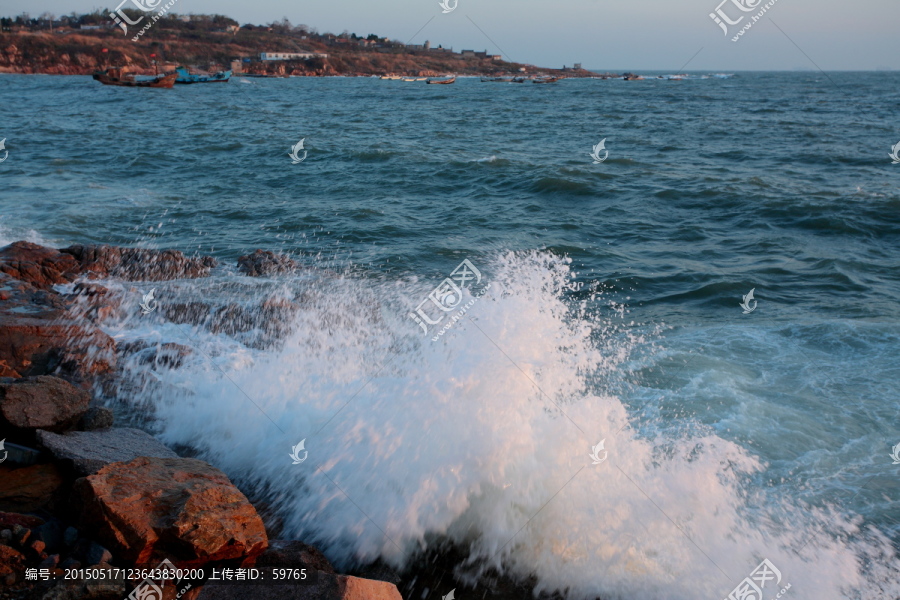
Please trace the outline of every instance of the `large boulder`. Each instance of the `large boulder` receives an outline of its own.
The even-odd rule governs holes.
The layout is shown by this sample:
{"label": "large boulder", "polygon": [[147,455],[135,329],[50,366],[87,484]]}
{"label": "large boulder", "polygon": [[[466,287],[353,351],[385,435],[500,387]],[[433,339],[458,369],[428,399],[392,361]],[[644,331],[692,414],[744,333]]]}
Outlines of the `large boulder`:
{"label": "large boulder", "polygon": [[95,474],[76,481],[74,486],[82,527],[93,532],[92,536],[112,551],[114,555],[134,564],[148,564],[164,556],[180,565],[196,566],[215,561],[235,559],[244,560],[253,559],[266,549],[267,539],[262,520],[248,500],[221,471],[200,460],[185,458],[161,458],[141,457],[126,463],[119,462],[108,465]]}
{"label": "large boulder", "polygon": [[258,600],[403,600],[395,585],[387,582],[334,574],[318,572],[316,584],[283,586],[271,585],[241,585],[208,583],[202,589],[196,600],[244,600],[249,597]]}
{"label": "large boulder", "polygon": [[267,276],[294,272],[298,269],[298,264],[288,256],[281,254],[277,254],[271,251],[264,251],[258,248],[254,253],[242,256],[238,258],[238,269],[243,273],[250,276]]}
{"label": "large boulder", "polygon": [[61,435],[45,431],[37,431],[38,442],[58,459],[69,462],[79,476],[91,475],[108,465],[114,463],[131,461],[138,457],[177,458],[177,454],[150,435],[138,429],[126,428],[111,428],[91,431],[76,431]]}
{"label": "large boulder", "polygon": [[73,245],[59,251],[73,257],[83,273],[92,277],[116,277],[131,281],[162,281],[186,278],[206,277],[218,262],[211,256],[187,257],[181,252],[176,250],[155,250],[136,248],[126,248],[104,245]]}
{"label": "large boulder", "polygon": [[43,429],[53,431],[64,431],[73,427],[89,408],[90,394],[57,377],[44,375],[16,380],[11,383],[0,383],[0,430],[9,428],[28,429]]}

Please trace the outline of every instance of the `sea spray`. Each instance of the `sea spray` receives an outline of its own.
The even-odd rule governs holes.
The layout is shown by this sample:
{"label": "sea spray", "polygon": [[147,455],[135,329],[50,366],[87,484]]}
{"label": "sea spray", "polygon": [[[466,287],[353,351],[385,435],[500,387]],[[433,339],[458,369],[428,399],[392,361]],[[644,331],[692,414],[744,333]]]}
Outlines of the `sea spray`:
{"label": "sea spray", "polygon": [[[192,325],[126,320],[117,333],[190,344],[197,349],[178,369],[155,368],[142,389],[122,390],[153,419],[165,442],[192,446],[242,484],[266,491],[270,504],[280,512],[287,535],[320,545],[341,568],[382,558],[402,567],[438,535],[468,549],[469,558],[457,574],[475,578],[491,567],[518,577],[537,576],[538,590],[565,590],[570,598],[723,598],[764,557],[776,564],[792,585],[789,596],[798,600],[838,597],[892,598],[896,593],[896,564],[889,544],[879,532],[865,532],[832,509],[813,510],[748,483],[767,467],[745,449],[698,425],[690,434],[664,421],[641,422],[641,409],[608,392],[639,350],[653,349],[654,336],[647,327],[626,327],[623,309],[603,311],[602,293],[576,299],[563,291],[572,283],[569,262],[549,253],[506,253],[488,264],[492,287],[439,342],[431,343],[404,314],[430,288],[425,284],[354,277],[326,277],[296,283],[291,334],[263,350]],[[292,465],[287,452],[303,438],[310,457],[301,465]],[[587,453],[603,438],[610,458],[593,466]],[[206,298],[208,282],[190,282],[195,294]],[[133,378],[142,373],[139,363],[128,364]]]}

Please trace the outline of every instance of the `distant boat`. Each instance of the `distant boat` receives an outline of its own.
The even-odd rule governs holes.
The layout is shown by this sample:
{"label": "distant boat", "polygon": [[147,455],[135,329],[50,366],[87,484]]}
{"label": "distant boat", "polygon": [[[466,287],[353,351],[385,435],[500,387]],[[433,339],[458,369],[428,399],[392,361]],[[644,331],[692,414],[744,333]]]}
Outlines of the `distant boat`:
{"label": "distant boat", "polygon": [[510,81],[513,83],[523,83],[528,79],[525,77],[515,77]]}
{"label": "distant boat", "polygon": [[421,78],[403,78],[402,81],[407,82],[412,82],[425,81],[428,79],[424,77]]}
{"label": "distant boat", "polygon": [[175,69],[177,76],[175,83],[178,84],[208,83],[219,82],[228,82],[232,75],[232,70],[218,72],[212,75],[205,75],[191,74],[186,67],[180,66]]}
{"label": "distant boat", "polygon": [[456,78],[454,75],[452,78],[439,80],[433,79],[429,79],[425,82],[428,84],[452,84],[456,82]]}
{"label": "distant boat", "polygon": [[385,80],[401,80],[402,78],[401,76],[389,75],[385,75],[380,77],[380,79]]}
{"label": "distant boat", "polygon": [[634,80],[642,80],[645,79],[641,76],[636,74],[630,73],[625,73],[623,77],[623,79],[627,81]]}
{"label": "distant boat", "polygon": [[171,74],[157,77],[151,80],[145,80],[139,81],[135,80],[134,75],[129,73],[123,74],[120,68],[110,68],[103,71],[98,71],[93,74],[93,79],[98,81],[105,85],[128,87],[173,88],[178,74]]}
{"label": "distant boat", "polygon": [[508,77],[481,77],[481,82],[512,82],[514,78]]}
{"label": "distant boat", "polygon": [[559,77],[547,77],[545,78],[537,78],[532,80],[532,82],[536,84],[553,83],[557,82],[559,79]]}

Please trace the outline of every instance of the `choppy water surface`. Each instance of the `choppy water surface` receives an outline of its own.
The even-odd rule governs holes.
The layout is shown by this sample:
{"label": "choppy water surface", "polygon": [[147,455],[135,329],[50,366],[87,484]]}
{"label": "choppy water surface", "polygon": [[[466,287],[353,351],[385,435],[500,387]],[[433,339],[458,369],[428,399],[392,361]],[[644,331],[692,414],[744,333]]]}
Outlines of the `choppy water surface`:
{"label": "choppy water surface", "polygon": [[[8,160],[0,164],[1,242],[25,238],[52,244],[103,242],[214,254],[224,263],[209,279],[158,284],[160,303],[200,302],[270,316],[257,307],[291,301],[298,309],[280,314],[275,343],[255,324],[193,326],[136,309],[146,286],[109,282],[133,303],[132,315],[106,325],[122,341],[178,342],[196,349],[178,370],[127,358],[122,395],[165,442],[190,446],[279,509],[286,533],[315,543],[346,567],[379,558],[401,566],[429,547],[451,541],[471,558],[456,574],[474,576],[490,566],[576,598],[725,598],[765,557],[778,567],[792,599],[899,598],[900,469],[888,455],[900,439],[900,189],[900,169],[887,155],[900,138],[900,74],[748,74],[725,79],[619,81],[568,80],[552,85],[482,83],[468,78],[448,87],[369,79],[234,80],[228,85],[152,90],[107,89],[84,77],[2,76],[0,86]],[[466,257],[491,285],[458,323],[434,343],[407,315]],[[294,276],[251,280],[236,273],[234,259],[256,247],[293,253],[307,269]],[[293,166],[287,151],[303,137],[308,159]],[[309,459],[293,466],[287,453],[303,438]],[[588,154],[605,137],[610,158],[595,165]],[[738,302],[754,287],[757,309],[744,315]],[[588,454],[603,439],[607,459],[595,466]]]}

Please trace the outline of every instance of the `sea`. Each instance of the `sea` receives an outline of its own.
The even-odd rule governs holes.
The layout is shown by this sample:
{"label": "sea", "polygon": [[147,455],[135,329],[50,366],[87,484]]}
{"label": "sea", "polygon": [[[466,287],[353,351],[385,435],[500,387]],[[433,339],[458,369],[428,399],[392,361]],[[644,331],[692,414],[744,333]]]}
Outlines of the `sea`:
{"label": "sea", "polygon": [[[8,155],[0,165],[0,244],[23,239],[57,247],[104,243],[215,256],[220,262],[208,278],[157,282],[105,281],[123,300],[122,310],[102,325],[123,347],[179,349],[177,361],[140,352],[119,356],[119,383],[96,390],[97,401],[116,406],[118,423],[142,426],[164,442],[223,470],[262,508],[278,536],[315,544],[343,571],[380,563],[407,572],[428,556],[443,556],[439,583],[401,587],[404,598],[495,598],[490,580],[528,582],[528,594],[583,600],[900,599],[900,165],[890,157],[900,138],[900,72],[740,72],[724,78],[698,72],[683,80],[568,79],[544,85],[489,82],[460,77],[453,86],[363,78],[235,78],[226,84],[181,86],[168,90],[107,87],[81,76],[1,75],[1,135]],[[237,270],[237,258],[261,248],[296,260],[291,272],[249,277]]]}

